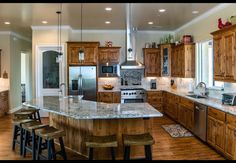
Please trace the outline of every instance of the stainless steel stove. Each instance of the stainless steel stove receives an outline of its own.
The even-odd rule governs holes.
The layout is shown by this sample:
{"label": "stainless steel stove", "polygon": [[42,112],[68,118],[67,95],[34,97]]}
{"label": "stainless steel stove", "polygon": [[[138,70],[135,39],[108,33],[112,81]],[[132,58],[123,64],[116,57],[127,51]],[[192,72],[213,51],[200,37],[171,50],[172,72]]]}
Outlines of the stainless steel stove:
{"label": "stainless steel stove", "polygon": [[142,103],[146,101],[146,91],[142,88],[122,88],[121,91],[121,103]]}

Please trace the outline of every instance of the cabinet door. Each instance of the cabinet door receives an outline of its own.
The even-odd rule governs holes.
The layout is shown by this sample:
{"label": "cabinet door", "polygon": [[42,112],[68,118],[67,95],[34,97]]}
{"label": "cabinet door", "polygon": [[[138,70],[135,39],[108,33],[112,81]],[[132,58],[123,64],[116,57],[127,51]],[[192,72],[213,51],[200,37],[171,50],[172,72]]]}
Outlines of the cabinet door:
{"label": "cabinet door", "polygon": [[99,92],[99,102],[112,103],[113,101],[113,93],[111,92]]}
{"label": "cabinet door", "polygon": [[120,53],[120,49],[109,49],[108,60],[109,62],[118,63],[119,63]]}
{"label": "cabinet door", "polygon": [[182,66],[182,71],[183,71],[182,73],[183,77],[194,78],[195,76],[195,44],[191,45],[184,45],[183,60],[184,66]]}
{"label": "cabinet door", "polygon": [[226,125],[225,143],[225,151],[226,155],[232,159],[236,159],[235,156],[236,158],[235,154],[236,140],[236,127],[235,127],[231,125]]}
{"label": "cabinet door", "polygon": [[144,56],[145,72],[145,77],[155,77],[160,76],[160,53],[159,49],[144,49]]}
{"label": "cabinet door", "polygon": [[186,109],[186,126],[189,130],[193,131],[194,127],[194,112],[192,110],[188,109]]}
{"label": "cabinet door", "polygon": [[224,152],[225,144],[225,125],[223,121],[216,120],[216,125],[215,140],[215,147],[221,151]]}
{"label": "cabinet door", "polygon": [[75,65],[79,64],[79,59],[78,55],[79,49],[82,47],[80,46],[69,46],[68,51],[68,61],[69,65]]}
{"label": "cabinet door", "polygon": [[208,116],[207,127],[207,142],[212,145],[214,146],[215,144],[215,138],[216,134],[215,136],[216,130],[216,124],[215,119],[210,116]]}
{"label": "cabinet door", "polygon": [[171,74],[172,77],[177,77],[178,76],[177,73],[178,69],[177,71],[178,67],[177,64],[178,60],[177,57],[178,53],[178,49],[179,48],[175,47],[172,49],[171,64],[171,71],[172,69]]}
{"label": "cabinet door", "polygon": [[121,101],[121,96],[120,92],[113,92],[113,103],[120,103]]}
{"label": "cabinet door", "polygon": [[167,45],[161,45],[161,67],[162,65],[161,70],[161,76],[169,76],[171,73],[170,68],[171,68],[170,64],[171,66],[171,61],[170,57],[171,51],[171,45],[169,44]]}
{"label": "cabinet door", "polygon": [[223,50],[223,46],[222,37],[219,35],[217,35],[213,37],[213,44],[214,60],[214,79],[217,80],[223,80],[223,78],[224,78],[222,69],[224,57],[222,52]]}
{"label": "cabinet door", "polygon": [[183,105],[179,105],[178,110],[178,119],[179,123],[183,125],[184,126],[186,126],[186,116],[185,107]]}
{"label": "cabinet door", "polygon": [[108,57],[107,59],[108,55],[108,49],[100,49],[99,47],[98,54],[99,63],[104,63],[108,62]]}
{"label": "cabinet door", "polygon": [[84,59],[83,63],[86,64],[92,65],[96,65],[97,61],[97,54],[98,52],[97,47],[87,44],[89,45],[85,45],[84,48]]}
{"label": "cabinet door", "polygon": [[224,45],[224,61],[225,61],[223,65],[221,66],[224,66],[224,70],[223,72],[224,76],[224,80],[232,81],[234,80],[235,70],[235,57],[236,53],[235,52],[235,32],[229,31],[223,35]]}

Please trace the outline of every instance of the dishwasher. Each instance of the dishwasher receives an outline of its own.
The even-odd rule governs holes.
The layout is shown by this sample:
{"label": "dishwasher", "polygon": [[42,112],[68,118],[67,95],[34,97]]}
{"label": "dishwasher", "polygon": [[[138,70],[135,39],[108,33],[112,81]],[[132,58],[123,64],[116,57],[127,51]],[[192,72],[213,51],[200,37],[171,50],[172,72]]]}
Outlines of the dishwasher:
{"label": "dishwasher", "polygon": [[194,105],[194,134],[201,139],[201,140],[206,141],[207,135],[207,108],[209,108],[205,105],[195,102]]}

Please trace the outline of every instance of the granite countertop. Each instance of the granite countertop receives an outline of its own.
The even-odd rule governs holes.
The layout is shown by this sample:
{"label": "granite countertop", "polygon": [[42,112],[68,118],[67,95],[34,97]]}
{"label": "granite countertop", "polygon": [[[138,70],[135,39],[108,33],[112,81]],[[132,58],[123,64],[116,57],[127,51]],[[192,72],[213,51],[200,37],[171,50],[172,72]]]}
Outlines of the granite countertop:
{"label": "granite countertop", "polygon": [[78,101],[78,97],[74,95],[72,99],[67,97],[63,98],[59,98],[58,96],[43,96],[45,97],[40,97],[24,103],[23,105],[36,107],[48,112],[54,113],[77,119],[106,119],[129,118],[142,118],[161,117],[164,115],[158,111],[148,103],[133,103],[115,104],[111,104],[100,102],[96,102],[84,100],[81,102]]}
{"label": "granite countertop", "polygon": [[193,98],[186,95],[191,94],[187,92],[187,91],[175,89],[165,89],[160,88],[155,89],[146,89],[146,91],[164,91],[175,94],[176,95],[192,100],[192,101],[200,103],[217,109],[227,113],[229,113],[233,115],[236,115],[236,106],[224,105],[220,99],[210,98],[211,97],[205,98]]}
{"label": "granite countertop", "polygon": [[8,91],[10,89],[8,88],[0,87],[0,92]]}

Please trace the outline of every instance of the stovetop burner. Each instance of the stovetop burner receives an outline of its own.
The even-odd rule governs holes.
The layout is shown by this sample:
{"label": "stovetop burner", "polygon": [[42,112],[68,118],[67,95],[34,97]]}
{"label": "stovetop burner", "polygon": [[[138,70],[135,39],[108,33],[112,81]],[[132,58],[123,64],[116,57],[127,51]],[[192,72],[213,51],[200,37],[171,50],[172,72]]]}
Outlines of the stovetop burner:
{"label": "stovetop burner", "polygon": [[142,88],[121,88],[120,90],[122,91],[129,90],[145,90]]}

